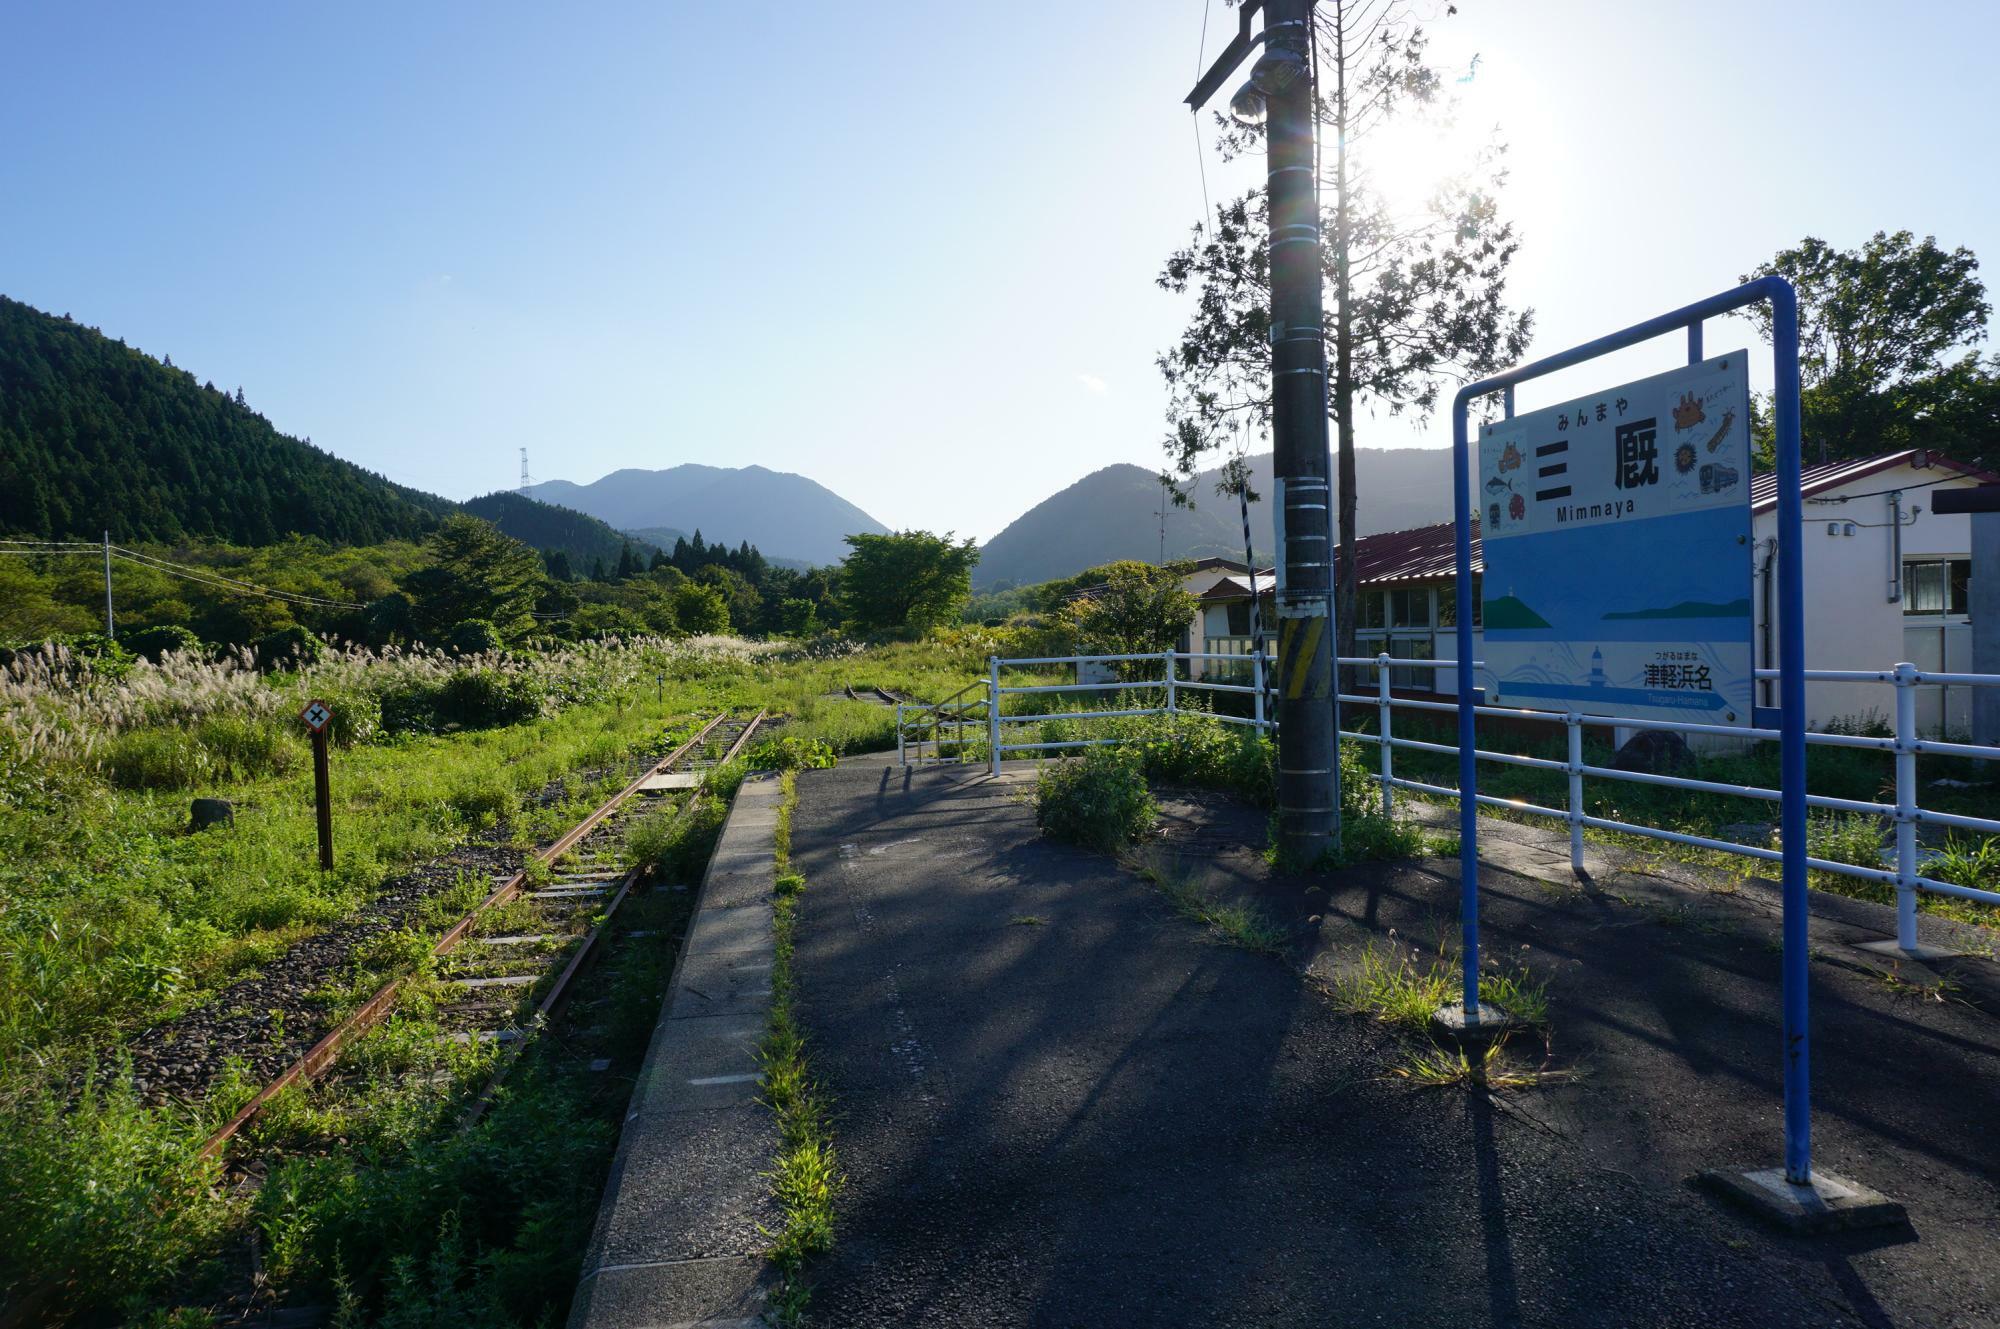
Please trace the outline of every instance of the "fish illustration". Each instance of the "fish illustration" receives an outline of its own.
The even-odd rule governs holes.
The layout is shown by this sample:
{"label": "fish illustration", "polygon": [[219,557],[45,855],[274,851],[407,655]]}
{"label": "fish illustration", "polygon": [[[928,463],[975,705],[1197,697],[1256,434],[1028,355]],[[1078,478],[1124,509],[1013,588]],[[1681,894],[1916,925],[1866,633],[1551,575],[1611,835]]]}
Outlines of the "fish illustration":
{"label": "fish illustration", "polygon": [[1488,493],[1496,496],[1502,493],[1511,492],[1513,488],[1512,482],[1501,478],[1496,475],[1488,480],[1485,487]]}

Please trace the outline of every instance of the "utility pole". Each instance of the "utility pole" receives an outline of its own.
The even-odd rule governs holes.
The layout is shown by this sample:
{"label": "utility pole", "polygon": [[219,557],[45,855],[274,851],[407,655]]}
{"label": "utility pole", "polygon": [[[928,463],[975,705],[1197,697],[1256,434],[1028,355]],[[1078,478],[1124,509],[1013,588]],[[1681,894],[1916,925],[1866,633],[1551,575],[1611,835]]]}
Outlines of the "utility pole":
{"label": "utility pole", "polygon": [[103,534],[103,547],[105,598],[105,634],[108,640],[115,640],[115,622],[113,608],[112,587],[111,548],[108,529]]}
{"label": "utility pole", "polygon": [[[1240,120],[1266,116],[1267,197],[1270,225],[1272,403],[1276,537],[1278,828],[1280,852],[1307,862],[1337,845],[1339,833],[1338,765],[1335,746],[1333,586],[1325,344],[1315,142],[1315,94],[1308,58],[1313,0],[1247,0],[1239,7],[1240,31],[1187,100],[1197,110],[1260,39],[1266,49],[1231,105]],[[1259,9],[1265,18],[1260,38],[1251,37],[1248,22]]]}

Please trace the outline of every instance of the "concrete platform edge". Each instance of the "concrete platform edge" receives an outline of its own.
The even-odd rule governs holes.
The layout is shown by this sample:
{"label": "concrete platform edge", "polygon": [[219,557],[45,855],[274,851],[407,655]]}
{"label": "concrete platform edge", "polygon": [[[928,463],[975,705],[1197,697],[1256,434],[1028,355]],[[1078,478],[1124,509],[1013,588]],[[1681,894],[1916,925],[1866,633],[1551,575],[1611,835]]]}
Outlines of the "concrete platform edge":
{"label": "concrete platform edge", "polygon": [[[681,1325],[758,1323],[771,1283],[759,1228],[768,1222],[768,1188],[759,1172],[778,1146],[775,1119],[747,1082],[718,1107],[713,1079],[735,1082],[754,1061],[753,1047],[694,1052],[697,1041],[712,1041],[713,1019],[689,1019],[684,991],[697,936],[712,933],[722,911],[752,909],[768,915],[776,873],[772,832],[781,789],[776,775],[751,775],[740,787],[708,865],[646,1055],[635,1081],[567,1324],[573,1329],[663,1329]],[[717,1177],[702,1132],[686,1129],[688,1120],[725,1120],[734,1131],[767,1141],[754,1168],[735,1167]],[[704,1196],[662,1196],[648,1184],[664,1175],[706,1179]],[[690,1053],[728,1057],[719,1077],[688,1074]],[[752,1045],[761,1032],[760,1007],[733,1021]],[[658,1223],[645,1216],[650,1207],[671,1210],[672,1220]],[[686,1168],[673,1166],[676,1151],[690,1154]],[[682,1230],[691,1212],[697,1230]]]}

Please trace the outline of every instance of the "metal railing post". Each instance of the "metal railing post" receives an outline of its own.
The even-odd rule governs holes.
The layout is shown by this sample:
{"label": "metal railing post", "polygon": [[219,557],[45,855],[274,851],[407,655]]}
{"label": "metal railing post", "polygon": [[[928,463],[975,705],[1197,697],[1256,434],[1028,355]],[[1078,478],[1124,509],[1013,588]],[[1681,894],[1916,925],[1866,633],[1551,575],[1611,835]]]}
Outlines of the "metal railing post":
{"label": "metal railing post", "polygon": [[1170,716],[1177,714],[1176,691],[1176,662],[1174,650],[1169,649],[1163,653],[1165,668],[1165,683],[1166,713]]}
{"label": "metal railing post", "polygon": [[898,759],[899,766],[908,764],[905,750],[904,707],[902,703],[898,703],[896,707],[896,732]]}
{"label": "metal railing post", "polygon": [[1263,661],[1265,660],[1259,643],[1252,652],[1253,674],[1253,718],[1260,733],[1265,730],[1265,687]]}
{"label": "metal railing post", "polygon": [[1565,714],[1565,724],[1567,733],[1568,815],[1572,875],[1580,878],[1584,875],[1583,824],[1584,809],[1583,792],[1583,741],[1581,716],[1573,711]]}
{"label": "metal railing post", "polygon": [[1385,651],[1378,654],[1376,660],[1378,684],[1378,739],[1382,813],[1385,818],[1393,818],[1392,715],[1389,663],[1392,657]]}
{"label": "metal railing post", "polygon": [[998,656],[989,657],[989,738],[991,775],[998,776],[1001,771],[1000,714],[1000,666]]}
{"label": "metal railing post", "polygon": [[1899,662],[1892,671],[1895,690],[1895,844],[1897,887],[1897,943],[1900,950],[1911,951],[1917,947],[1917,841],[1916,699],[1917,667],[1910,662]]}

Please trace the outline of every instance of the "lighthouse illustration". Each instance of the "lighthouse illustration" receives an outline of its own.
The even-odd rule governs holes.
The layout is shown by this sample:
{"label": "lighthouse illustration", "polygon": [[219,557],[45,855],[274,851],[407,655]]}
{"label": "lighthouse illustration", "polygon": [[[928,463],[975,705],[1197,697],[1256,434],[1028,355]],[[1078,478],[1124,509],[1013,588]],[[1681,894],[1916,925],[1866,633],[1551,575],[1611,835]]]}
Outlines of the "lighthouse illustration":
{"label": "lighthouse illustration", "polygon": [[1591,668],[1587,677],[1588,687],[1595,689],[1601,689],[1607,687],[1607,680],[1604,670],[1601,648],[1594,648],[1591,658]]}

